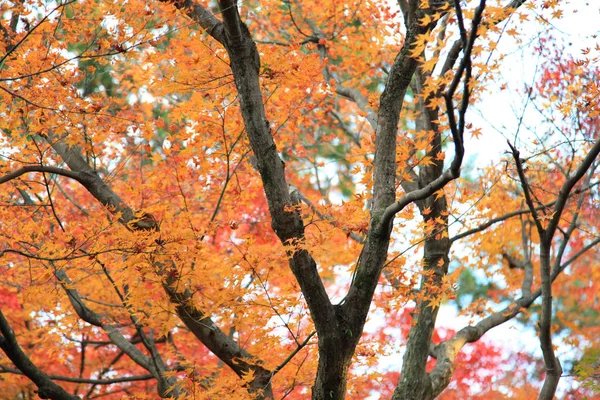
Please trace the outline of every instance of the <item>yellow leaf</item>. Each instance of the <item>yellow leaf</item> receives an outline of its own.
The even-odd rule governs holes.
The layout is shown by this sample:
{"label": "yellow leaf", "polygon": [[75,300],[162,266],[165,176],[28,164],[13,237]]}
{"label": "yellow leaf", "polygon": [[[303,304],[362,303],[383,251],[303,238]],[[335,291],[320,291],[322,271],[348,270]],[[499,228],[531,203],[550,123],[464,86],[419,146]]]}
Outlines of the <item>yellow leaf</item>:
{"label": "yellow leaf", "polygon": [[422,26],[427,26],[432,20],[431,16],[429,14],[425,14],[419,21],[419,25]]}

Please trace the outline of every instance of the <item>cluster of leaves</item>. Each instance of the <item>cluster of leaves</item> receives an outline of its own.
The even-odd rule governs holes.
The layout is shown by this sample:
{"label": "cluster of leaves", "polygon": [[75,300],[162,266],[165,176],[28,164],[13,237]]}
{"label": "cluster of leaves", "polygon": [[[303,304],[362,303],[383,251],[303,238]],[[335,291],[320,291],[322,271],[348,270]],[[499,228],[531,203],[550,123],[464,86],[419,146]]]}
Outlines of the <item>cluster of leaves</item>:
{"label": "cluster of leaves", "polygon": [[[204,399],[305,398],[321,376],[327,334],[317,323],[312,302],[321,284],[340,310],[350,287],[361,291],[370,267],[376,270],[373,291],[364,308],[381,318],[367,334],[344,327],[349,315],[339,311],[341,337],[353,344],[338,398],[397,397],[401,354],[423,323],[433,350],[420,346],[423,373],[445,378],[426,395],[444,398],[531,398],[544,368],[526,353],[508,358],[500,346],[480,338],[486,331],[518,315],[526,326],[537,320],[535,301],[541,292],[540,234],[534,227],[552,225],[559,196],[570,197],[557,223],[561,237],[550,240],[555,261],[553,330],[564,332],[569,346],[586,350],[583,359],[570,360],[589,391],[597,388],[598,316],[597,289],[598,199],[596,160],[571,192],[560,191],[593,151],[598,135],[598,73],[590,56],[582,60],[560,58],[551,37],[540,42],[543,74],[523,96],[536,109],[548,131],[516,135],[511,144],[528,154],[525,164],[510,156],[477,172],[476,178],[455,180],[457,173],[426,196],[416,197],[441,180],[446,150],[458,161],[464,129],[477,139],[482,127],[465,124],[465,107],[485,95],[485,80],[501,67],[501,59],[491,61],[504,21],[516,15],[521,22],[561,11],[552,0],[516,13],[523,1],[494,2],[471,4],[464,10],[436,2],[251,1],[240,4],[190,1],[31,1],[3,2],[0,23],[0,183],[4,184],[0,200],[0,379],[4,398],[67,397],[142,398],[168,397]],[[240,35],[256,44],[259,101],[251,104],[236,66],[236,37],[229,31],[235,18],[242,19]],[[464,330],[433,327],[440,305],[456,298],[458,305],[474,322]],[[284,167],[291,200],[279,209],[272,193],[276,178],[265,165],[268,152],[276,153]],[[380,145],[388,97],[399,96],[398,123],[392,123],[394,143]],[[377,155],[387,146],[393,155],[387,174],[392,186],[379,191]],[[296,259],[309,253],[320,281],[307,288]],[[403,92],[389,92],[401,60],[412,67]],[[278,214],[301,220],[301,234],[287,235],[275,221]],[[262,129],[275,141],[257,148],[252,131]],[[248,108],[265,110],[260,126],[249,124]],[[374,259],[366,244],[385,237],[383,250]],[[47,376],[37,376],[16,361],[24,357]],[[451,219],[461,222],[460,232],[452,237],[448,228]],[[376,232],[382,218],[389,218],[390,232]],[[406,194],[418,193],[387,216]],[[519,36],[518,29],[506,24],[508,36]],[[382,366],[383,358],[394,357],[393,367]],[[463,49],[461,66],[452,65]],[[455,94],[458,82],[466,88]],[[538,370],[533,380],[527,370]]]}

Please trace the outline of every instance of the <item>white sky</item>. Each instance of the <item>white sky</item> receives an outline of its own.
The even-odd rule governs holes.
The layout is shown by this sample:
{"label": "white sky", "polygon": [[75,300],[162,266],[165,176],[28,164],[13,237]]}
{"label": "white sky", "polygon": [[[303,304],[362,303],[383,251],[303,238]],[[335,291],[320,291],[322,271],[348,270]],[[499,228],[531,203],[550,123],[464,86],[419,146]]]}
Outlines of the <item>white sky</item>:
{"label": "white sky", "polygon": [[[466,138],[466,158],[475,157],[477,166],[485,166],[492,160],[497,161],[501,159],[504,152],[509,150],[505,139],[498,131],[502,131],[512,139],[522,112],[525,101],[524,97],[515,93],[514,89],[523,90],[525,84],[532,85],[538,59],[534,46],[538,44],[537,40],[530,40],[540,36],[540,32],[549,31],[556,40],[565,44],[565,49],[575,58],[582,58],[582,48],[593,48],[600,42],[592,36],[600,34],[600,2],[585,0],[561,1],[565,16],[560,20],[552,20],[550,26],[544,27],[530,22],[522,25],[524,43],[519,45],[506,34],[501,40],[495,55],[504,54],[506,58],[500,71],[501,76],[496,77],[496,83],[489,86],[490,94],[483,96],[480,102],[470,109],[468,120],[483,128],[483,135],[477,140],[473,138]],[[525,110],[524,119],[539,120],[539,114],[530,106]],[[503,91],[499,90],[501,83],[507,83],[510,89]],[[521,139],[527,133],[522,128],[519,135]],[[511,19],[511,25],[519,24],[516,19]]]}

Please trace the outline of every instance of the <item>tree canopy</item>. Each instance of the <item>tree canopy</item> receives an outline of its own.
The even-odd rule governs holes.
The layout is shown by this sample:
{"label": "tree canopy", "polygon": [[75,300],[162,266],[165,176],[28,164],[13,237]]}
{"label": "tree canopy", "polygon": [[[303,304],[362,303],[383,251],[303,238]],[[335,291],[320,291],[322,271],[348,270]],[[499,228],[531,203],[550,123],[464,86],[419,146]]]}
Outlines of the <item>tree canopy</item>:
{"label": "tree canopy", "polygon": [[[568,43],[555,23],[590,6],[581,1],[476,0],[463,2],[430,0],[363,1],[197,1],[14,0],[1,2],[0,37],[0,397],[4,399],[149,398],[200,399],[521,399],[584,398],[600,391],[599,214],[599,43],[595,36]],[[487,333],[507,330],[506,325],[536,339],[536,347],[516,352]],[[510,98],[514,113],[500,117],[506,124],[485,123],[506,110]],[[456,323],[446,327],[437,323],[439,313],[451,313]],[[505,42],[522,53],[522,70],[517,67]]]}

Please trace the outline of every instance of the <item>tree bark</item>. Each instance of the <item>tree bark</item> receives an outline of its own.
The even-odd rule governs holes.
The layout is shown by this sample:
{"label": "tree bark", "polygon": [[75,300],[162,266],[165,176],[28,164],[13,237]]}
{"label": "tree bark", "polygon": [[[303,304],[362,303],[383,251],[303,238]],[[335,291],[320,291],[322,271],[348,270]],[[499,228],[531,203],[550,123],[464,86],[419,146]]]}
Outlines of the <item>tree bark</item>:
{"label": "tree bark", "polygon": [[[432,231],[426,234],[424,242],[423,269],[423,275],[420,287],[420,297],[414,316],[416,322],[412,327],[409,334],[406,351],[404,355],[400,380],[392,398],[393,400],[410,399],[430,399],[434,397],[431,379],[425,369],[428,357],[431,340],[439,307],[429,301],[439,298],[442,294],[439,290],[442,285],[442,279],[447,274],[449,261],[449,253],[451,244],[448,238],[448,214],[446,196],[442,193],[426,198],[421,210],[426,226],[430,226]],[[442,149],[441,135],[437,124],[438,116],[437,111],[422,107],[421,120],[417,125],[422,129],[427,129],[434,133],[431,143],[431,149],[427,154],[434,162],[430,165],[425,165],[420,168],[419,184],[420,188],[428,186],[443,175],[444,160],[438,156]],[[428,212],[424,213],[425,208]]]}

